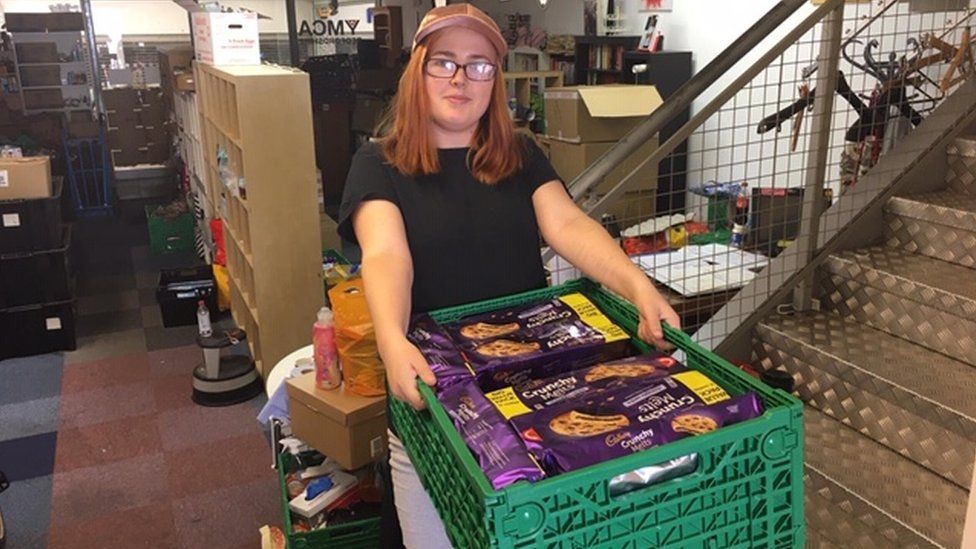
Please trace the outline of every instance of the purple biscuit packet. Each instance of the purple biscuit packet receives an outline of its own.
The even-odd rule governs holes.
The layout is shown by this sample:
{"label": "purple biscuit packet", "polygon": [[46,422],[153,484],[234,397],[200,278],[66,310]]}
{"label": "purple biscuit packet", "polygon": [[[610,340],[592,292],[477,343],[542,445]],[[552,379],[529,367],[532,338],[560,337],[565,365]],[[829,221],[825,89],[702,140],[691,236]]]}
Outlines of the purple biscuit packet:
{"label": "purple biscuit packet", "polygon": [[437,380],[437,390],[441,391],[457,383],[474,379],[474,374],[448,334],[427,315],[423,314],[414,316],[407,334],[408,340],[416,346],[424,356]]}
{"label": "purple biscuit packet", "polygon": [[519,436],[473,381],[458,383],[444,390],[438,397],[452,419],[459,432],[477,459],[482,469],[495,489],[500,489],[520,480],[534,482],[544,477],[544,472],[526,448]]}
{"label": "purple biscuit packet", "polygon": [[640,414],[633,419],[621,414],[592,415],[554,406],[536,414],[519,416],[511,420],[531,452],[540,457],[547,474],[557,474],[578,469],[685,438],[714,431],[722,427],[757,417],[763,413],[763,406],[757,394],[751,392],[713,404],[697,404],[668,412],[658,418],[642,420]]}
{"label": "purple biscuit packet", "polygon": [[552,300],[469,317],[445,327],[476,374],[483,389],[493,390],[521,383],[529,379],[545,377],[624,356],[629,349],[629,335],[607,317],[585,296],[575,293]]}
{"label": "purple biscuit packet", "polygon": [[648,385],[665,377],[685,371],[686,367],[669,356],[657,351],[647,354],[596,364],[546,378],[526,380],[516,385],[489,392],[485,396],[495,404],[506,418],[532,412],[564,400],[581,398],[584,394],[592,398],[594,395],[618,392],[629,387],[633,389]]}

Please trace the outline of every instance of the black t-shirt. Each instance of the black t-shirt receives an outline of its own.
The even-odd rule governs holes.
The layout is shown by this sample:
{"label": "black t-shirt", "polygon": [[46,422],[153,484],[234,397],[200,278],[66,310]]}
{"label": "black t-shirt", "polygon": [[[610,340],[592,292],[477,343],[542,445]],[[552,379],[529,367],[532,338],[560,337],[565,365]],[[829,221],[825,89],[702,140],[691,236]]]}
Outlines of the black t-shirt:
{"label": "black t-shirt", "polygon": [[339,212],[339,234],[348,240],[356,242],[351,216],[362,202],[375,199],[388,200],[398,207],[403,217],[414,270],[412,294],[412,312],[417,313],[539,288],[546,284],[540,252],[539,232],[531,196],[540,185],[559,178],[539,147],[526,138],[523,167],[516,175],[495,185],[478,183],[466,165],[467,148],[439,150],[440,173],[416,177],[404,176],[387,163],[377,142],[361,146],[353,158]]}

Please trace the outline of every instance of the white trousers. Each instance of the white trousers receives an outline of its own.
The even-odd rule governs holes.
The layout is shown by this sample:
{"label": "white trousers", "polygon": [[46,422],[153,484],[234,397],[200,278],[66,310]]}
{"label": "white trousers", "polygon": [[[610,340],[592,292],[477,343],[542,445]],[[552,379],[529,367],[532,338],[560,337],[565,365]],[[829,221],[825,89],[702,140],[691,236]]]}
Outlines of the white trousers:
{"label": "white trousers", "polygon": [[391,471],[395,502],[404,544],[407,549],[452,549],[442,521],[420,480],[401,442],[393,433],[388,431]]}

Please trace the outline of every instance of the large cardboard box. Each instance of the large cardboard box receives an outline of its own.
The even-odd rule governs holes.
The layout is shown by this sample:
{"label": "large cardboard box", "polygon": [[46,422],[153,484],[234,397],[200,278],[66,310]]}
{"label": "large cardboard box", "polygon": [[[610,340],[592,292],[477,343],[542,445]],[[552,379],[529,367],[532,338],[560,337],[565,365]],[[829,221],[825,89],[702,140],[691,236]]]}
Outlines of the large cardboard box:
{"label": "large cardboard box", "polygon": [[84,30],[84,18],[81,12],[61,12],[57,13],[6,13],[5,22],[8,32],[44,32],[67,31],[79,31]]}
{"label": "large cardboard box", "polygon": [[[614,203],[610,207],[606,213],[613,216],[619,230],[623,230],[655,217],[656,203],[656,191],[631,191],[625,193]],[[588,200],[594,202],[604,195],[592,195],[595,197]]]}
{"label": "large cardboard box", "polygon": [[257,65],[261,64],[259,44],[258,18],[256,13],[230,13],[192,12],[194,44],[198,61],[215,65]]}
{"label": "large cardboard box", "polygon": [[344,387],[334,390],[320,390],[315,387],[314,372],[287,380],[293,434],[324,454],[336,460],[343,468],[354,469],[367,465],[385,452],[387,423],[385,397],[363,397],[347,392]]}
{"label": "large cardboard box", "polygon": [[613,84],[615,85],[563,87],[547,89],[544,94],[547,135],[564,141],[581,142],[605,142],[618,140],[664,102],[655,86]]}
{"label": "large cardboard box", "polygon": [[36,157],[10,158],[0,158],[0,200],[44,198],[52,196],[50,156],[38,156]]}
{"label": "large cardboard box", "polygon": [[[568,184],[612,147],[615,142],[583,143],[574,143],[543,137],[541,140],[547,143],[548,154],[550,162],[563,181]],[[603,195],[621,181],[657,148],[659,141],[655,138],[646,143],[610,172],[596,188],[595,192]],[[658,178],[657,163],[646,163],[637,175],[637,181],[627,188],[631,191],[649,191],[657,188]]]}
{"label": "large cardboard box", "polygon": [[23,42],[15,44],[16,52],[18,63],[56,63],[61,62],[56,43],[52,42]]}

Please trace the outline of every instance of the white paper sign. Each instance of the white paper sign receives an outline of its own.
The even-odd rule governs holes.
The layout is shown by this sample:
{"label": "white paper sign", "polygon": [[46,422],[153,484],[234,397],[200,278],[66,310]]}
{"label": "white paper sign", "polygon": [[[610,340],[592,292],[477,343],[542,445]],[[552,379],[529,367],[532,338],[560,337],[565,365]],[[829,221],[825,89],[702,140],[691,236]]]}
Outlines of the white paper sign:
{"label": "white paper sign", "polygon": [[21,225],[20,221],[19,214],[14,213],[12,214],[3,214],[2,219],[2,223],[3,227],[18,227]]}
{"label": "white paper sign", "polygon": [[0,188],[4,188],[9,187],[9,175],[8,170],[0,170]]}
{"label": "white paper sign", "polygon": [[60,317],[52,317],[46,319],[46,329],[49,331],[62,330],[62,323]]}

